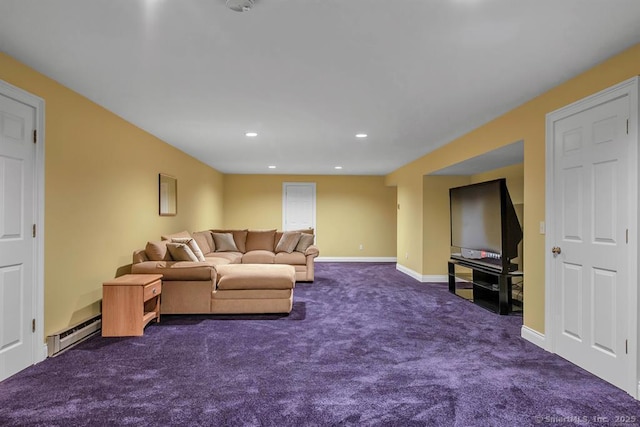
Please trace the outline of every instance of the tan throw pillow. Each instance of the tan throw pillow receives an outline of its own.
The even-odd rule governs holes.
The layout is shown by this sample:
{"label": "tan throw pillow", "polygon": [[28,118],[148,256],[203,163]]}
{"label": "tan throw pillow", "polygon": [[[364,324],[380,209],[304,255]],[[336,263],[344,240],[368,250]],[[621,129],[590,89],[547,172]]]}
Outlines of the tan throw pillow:
{"label": "tan throw pillow", "polygon": [[246,253],[246,242],[248,231],[247,229],[239,230],[229,230],[213,229],[212,232],[215,233],[231,233],[233,236],[234,242],[239,252]]}
{"label": "tan throw pillow", "polygon": [[198,261],[205,261],[205,258],[195,239],[191,238],[172,238],[172,243],[181,243],[187,245],[193,253]]}
{"label": "tan throw pillow", "polygon": [[302,233],[300,237],[300,239],[297,245],[296,246],[295,251],[301,252],[304,253],[308,247],[312,245],[314,241],[314,235],[312,234],[308,234]]}
{"label": "tan throw pillow", "polygon": [[190,261],[197,262],[198,260],[196,256],[186,244],[180,243],[167,243],[167,248],[170,253],[172,258],[177,261]]}
{"label": "tan throw pillow", "polygon": [[273,252],[274,248],[274,238],[276,231],[275,229],[271,230],[249,230],[247,235],[246,242],[246,252],[257,250],[264,250]]}
{"label": "tan throw pillow", "polygon": [[233,234],[229,233],[216,233],[212,233],[216,248],[216,252],[239,252],[234,240]]}
{"label": "tan throw pillow", "polygon": [[145,252],[149,260],[154,261],[166,261],[171,260],[171,256],[167,249],[166,241],[154,241],[152,242],[148,242],[145,248]]}
{"label": "tan throw pillow", "polygon": [[285,232],[282,236],[276,247],[276,253],[286,252],[287,253],[292,253],[298,244],[301,237],[302,233],[298,232]]}

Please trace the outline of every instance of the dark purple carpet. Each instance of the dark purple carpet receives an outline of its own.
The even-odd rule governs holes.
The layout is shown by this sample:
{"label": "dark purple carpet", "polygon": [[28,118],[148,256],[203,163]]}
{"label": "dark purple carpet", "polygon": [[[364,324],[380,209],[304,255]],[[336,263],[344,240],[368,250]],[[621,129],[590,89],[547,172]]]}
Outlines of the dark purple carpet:
{"label": "dark purple carpet", "polygon": [[57,357],[49,359],[0,383],[0,425],[83,426],[109,425],[262,426],[428,426],[639,425],[640,404],[624,392],[520,338],[521,317],[497,315],[448,293],[445,284],[421,284],[395,270],[394,264],[318,264],[314,284],[297,284],[291,316],[164,316],[161,324],[150,324],[142,338],[103,338],[96,336]]}

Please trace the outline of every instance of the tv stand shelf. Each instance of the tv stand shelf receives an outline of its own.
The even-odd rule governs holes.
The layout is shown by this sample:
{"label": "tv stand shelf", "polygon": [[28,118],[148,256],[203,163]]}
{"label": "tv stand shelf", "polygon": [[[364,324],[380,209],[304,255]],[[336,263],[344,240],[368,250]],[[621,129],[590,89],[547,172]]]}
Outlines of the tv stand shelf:
{"label": "tv stand shelf", "polygon": [[471,261],[468,262],[463,260],[451,259],[448,263],[448,281],[449,291],[463,298],[471,300],[476,304],[500,314],[505,315],[512,312],[514,303],[512,295],[513,279],[522,277],[524,273],[518,272],[503,273],[493,269],[476,264]]}

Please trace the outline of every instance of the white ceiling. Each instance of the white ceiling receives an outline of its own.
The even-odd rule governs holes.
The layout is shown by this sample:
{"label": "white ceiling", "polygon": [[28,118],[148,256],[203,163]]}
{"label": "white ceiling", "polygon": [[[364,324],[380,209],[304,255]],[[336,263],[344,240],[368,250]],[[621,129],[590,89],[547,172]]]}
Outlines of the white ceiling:
{"label": "white ceiling", "polygon": [[[250,12],[233,12],[219,0],[0,0],[0,50],[85,96],[131,122],[224,173],[385,174],[425,154],[640,41],[640,0],[257,0]],[[255,139],[243,136],[248,130],[260,133]],[[359,131],[370,135],[365,139],[354,138]]]}

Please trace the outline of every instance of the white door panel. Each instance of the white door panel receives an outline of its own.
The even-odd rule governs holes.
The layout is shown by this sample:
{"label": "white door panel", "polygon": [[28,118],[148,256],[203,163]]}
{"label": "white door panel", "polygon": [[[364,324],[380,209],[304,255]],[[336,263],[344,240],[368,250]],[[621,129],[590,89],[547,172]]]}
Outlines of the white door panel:
{"label": "white door panel", "polygon": [[283,183],[283,231],[316,228],[315,220],[316,212],[316,187],[315,183]]}
{"label": "white door panel", "polygon": [[0,309],[0,380],[12,375],[33,363],[33,349],[32,320],[35,316],[33,302],[35,289],[34,276],[35,245],[31,231],[32,225],[36,223],[34,208],[35,193],[34,186],[35,145],[32,140],[32,136],[35,124],[35,108],[1,95],[0,96]]}
{"label": "white door panel", "polygon": [[554,294],[560,300],[555,315],[558,320],[554,326],[555,349],[558,354],[616,385],[625,389],[628,378],[629,359],[625,353],[628,325],[629,272],[626,233],[628,226],[628,172],[629,140],[626,130],[629,113],[629,97],[620,97],[557,120],[553,124],[555,183],[553,193],[555,244],[562,249],[552,262],[552,278],[559,291]]}

